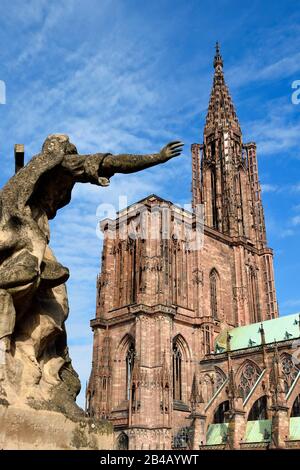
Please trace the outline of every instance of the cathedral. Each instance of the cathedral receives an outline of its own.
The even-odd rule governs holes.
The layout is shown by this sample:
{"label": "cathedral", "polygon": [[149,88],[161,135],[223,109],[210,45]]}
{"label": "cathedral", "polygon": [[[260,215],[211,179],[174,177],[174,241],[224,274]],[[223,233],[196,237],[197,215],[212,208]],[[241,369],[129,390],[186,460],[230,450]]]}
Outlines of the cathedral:
{"label": "cathedral", "polygon": [[273,250],[268,247],[258,171],[256,146],[254,142],[244,143],[238,117],[224,77],[222,56],[217,44],[213,65],[214,75],[202,141],[191,145],[192,181],[192,200],[191,211],[181,208],[153,194],[119,212],[116,220],[106,219],[101,222],[104,238],[101,273],[98,278],[96,314],[91,323],[94,336],[92,369],[86,392],[86,414],[99,419],[108,419],[114,426],[116,449],[144,450],[169,449],[243,449],[300,448],[300,315],[278,316],[273,264]]}

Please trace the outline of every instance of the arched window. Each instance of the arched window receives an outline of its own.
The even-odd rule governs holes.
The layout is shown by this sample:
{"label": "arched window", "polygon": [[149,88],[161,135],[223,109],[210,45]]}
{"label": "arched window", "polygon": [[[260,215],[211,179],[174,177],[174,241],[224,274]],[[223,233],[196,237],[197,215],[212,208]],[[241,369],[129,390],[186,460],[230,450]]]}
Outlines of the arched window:
{"label": "arched window", "polygon": [[118,436],[117,443],[117,450],[128,450],[128,442],[129,440],[127,435],[123,432]]}
{"label": "arched window", "polygon": [[126,358],[126,399],[129,400],[130,398],[131,381],[134,364],[135,352],[135,348],[133,343],[131,342],[129,346]]}
{"label": "arched window", "polygon": [[227,422],[227,419],[226,412],[230,411],[229,410],[229,402],[230,401],[226,400],[219,405],[214,414],[213,423],[214,424],[221,424]]}
{"label": "arched window", "polygon": [[292,410],[291,413],[291,417],[300,417],[300,395],[298,395],[295,400],[293,404]]}
{"label": "arched window", "polygon": [[239,381],[238,388],[240,395],[243,397],[244,401],[251,391],[257,380],[261,372],[258,366],[256,366],[253,362],[247,361],[246,362],[242,368]]}
{"label": "arched window", "polygon": [[285,391],[287,394],[289,390],[297,376],[299,372],[299,367],[297,367],[292,359],[291,355],[286,353],[283,353],[280,357],[281,362],[281,366],[284,379],[284,383]]}
{"label": "arched window", "polygon": [[176,400],[182,400],[182,355],[177,343],[173,341],[173,399]]}
{"label": "arched window", "polygon": [[262,397],[255,401],[249,413],[248,420],[249,421],[263,420],[268,419],[267,408],[267,398],[266,396],[262,396]]}
{"label": "arched window", "polygon": [[211,330],[209,325],[204,325],[202,326],[203,344],[203,348],[204,354],[211,354],[213,347],[212,349],[211,342]]}
{"label": "arched window", "polygon": [[216,198],[217,200],[216,189],[216,169],[214,164],[211,168],[211,193],[212,213],[212,225],[214,229],[218,229],[217,206],[217,203]]}
{"label": "arched window", "polygon": [[218,317],[218,311],[219,307],[218,302],[219,276],[216,270],[214,269],[213,269],[210,274],[210,294],[211,312],[211,316],[215,319],[219,318]]}
{"label": "arched window", "polygon": [[261,321],[260,309],[259,304],[258,290],[257,281],[257,277],[255,268],[251,267],[249,271],[249,303],[251,319],[252,323],[255,323]]}

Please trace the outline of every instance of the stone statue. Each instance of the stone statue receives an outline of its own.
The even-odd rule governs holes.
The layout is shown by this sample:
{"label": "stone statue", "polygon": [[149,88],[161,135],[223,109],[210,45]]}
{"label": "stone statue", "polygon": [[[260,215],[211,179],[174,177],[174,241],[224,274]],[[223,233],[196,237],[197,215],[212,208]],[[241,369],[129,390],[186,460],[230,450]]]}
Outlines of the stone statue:
{"label": "stone statue", "polygon": [[93,155],[78,155],[77,150],[66,135],[49,135],[43,145],[41,153],[33,157],[29,163],[10,179],[0,192],[0,404],[4,405],[20,403],[25,403],[36,408],[45,408],[62,411],[67,414],[81,413],[74,402],[80,389],[79,379],[72,367],[68,352],[66,334],[64,323],[68,315],[68,303],[65,284],[69,276],[68,269],[59,263],[49,247],[50,234],[48,220],[54,218],[58,210],[70,202],[72,190],[76,182],[90,183],[106,187],[114,173],[132,173],[165,162],[181,153],[183,143],[176,141],[165,146],[159,154],[145,155],[115,155],[98,153]]}

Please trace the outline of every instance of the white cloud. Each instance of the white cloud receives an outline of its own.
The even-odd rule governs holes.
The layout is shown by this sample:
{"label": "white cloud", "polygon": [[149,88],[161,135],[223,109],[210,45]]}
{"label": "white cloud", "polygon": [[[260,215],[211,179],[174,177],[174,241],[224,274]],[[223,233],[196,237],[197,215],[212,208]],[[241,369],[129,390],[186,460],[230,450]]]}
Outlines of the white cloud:
{"label": "white cloud", "polygon": [[300,122],[294,112],[295,110],[293,105],[287,102],[286,96],[283,98],[277,98],[270,101],[266,101],[261,107],[262,117],[258,119],[245,121],[243,126],[247,133],[247,136],[254,136],[257,143],[259,155],[276,155],[280,156],[285,155],[285,158],[300,158],[300,154],[298,148],[298,143],[300,132]]}
{"label": "white cloud", "polygon": [[283,239],[287,237],[293,236],[295,234],[294,230],[293,230],[290,228],[284,228],[278,231],[278,233],[279,237]]}
{"label": "white cloud", "polygon": [[23,0],[14,0],[14,2],[7,0],[1,0],[1,16],[5,23],[11,26],[13,26],[17,23],[19,27],[26,27],[35,25],[41,22],[47,10],[49,3],[47,0],[27,0],[25,9]]}
{"label": "white cloud", "polygon": [[294,192],[300,192],[300,183],[298,183],[296,184],[291,186],[291,190]]}
{"label": "white cloud", "polygon": [[300,71],[300,53],[297,52],[290,55],[277,58],[273,58],[273,61],[266,65],[265,62],[266,59],[265,52],[261,55],[257,55],[248,57],[242,62],[233,67],[228,70],[228,78],[233,87],[238,87],[254,82],[272,81],[292,76]]}
{"label": "white cloud", "polygon": [[[47,47],[47,38],[49,33],[57,24],[63,15],[68,14],[72,10],[74,2],[70,0],[59,5],[47,2],[47,8],[43,1],[39,9],[37,8],[37,14],[32,16],[35,22],[42,19],[41,24],[37,31],[32,33],[27,43],[27,47],[23,49],[21,53],[14,63],[15,67],[21,66],[29,61],[44,49]],[[34,7],[36,7],[36,2],[34,2]],[[32,12],[35,8],[30,8]]]}
{"label": "white cloud", "polygon": [[261,184],[261,186],[262,192],[267,193],[273,192],[277,192],[279,188],[278,187],[277,185],[269,184]]}
{"label": "white cloud", "polygon": [[295,227],[296,226],[300,225],[300,217],[298,214],[296,217],[295,215],[292,219],[292,223]]}

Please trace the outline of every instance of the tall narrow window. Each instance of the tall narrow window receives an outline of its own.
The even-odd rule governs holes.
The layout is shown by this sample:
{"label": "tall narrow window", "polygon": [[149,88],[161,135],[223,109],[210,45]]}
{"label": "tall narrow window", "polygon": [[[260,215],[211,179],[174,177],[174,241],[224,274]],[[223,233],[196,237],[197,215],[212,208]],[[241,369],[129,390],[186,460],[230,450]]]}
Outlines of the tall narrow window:
{"label": "tall narrow window", "polygon": [[206,354],[210,354],[212,349],[211,346],[211,339],[210,328],[207,324],[207,326],[203,327],[202,332],[203,330],[203,349],[205,353]]}
{"label": "tall narrow window", "polygon": [[131,267],[131,284],[129,288],[129,301],[130,303],[134,303],[136,302],[137,290],[137,286],[136,265],[136,246],[135,233],[133,232],[129,234],[128,242],[129,250],[129,256]]}
{"label": "tall narrow window", "polygon": [[176,341],[173,345],[173,399],[176,400],[182,400],[182,356],[177,344],[176,345]]}
{"label": "tall narrow window", "polygon": [[210,274],[210,291],[211,311],[211,316],[215,319],[219,318],[218,317],[218,280],[219,282],[217,270],[213,269]]}
{"label": "tall narrow window", "polygon": [[257,279],[256,273],[254,268],[250,267],[249,278],[249,302],[252,322],[255,323],[261,321],[261,318],[259,308],[258,296]]}
{"label": "tall narrow window", "polygon": [[212,212],[212,224],[213,228],[218,229],[217,213],[216,196],[216,176],[215,167],[214,165],[211,169],[211,192]]}
{"label": "tall narrow window", "polygon": [[128,400],[130,399],[130,395],[131,381],[134,364],[135,350],[134,345],[135,344],[131,343],[128,349],[127,355],[126,358],[126,399]]}

